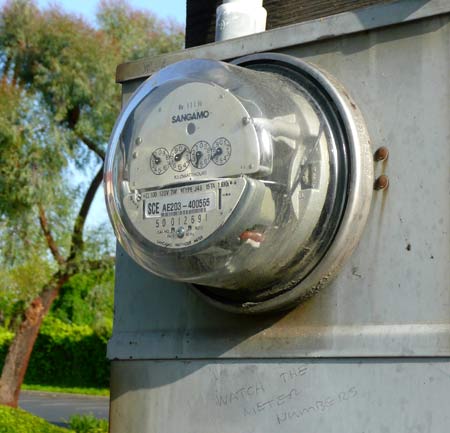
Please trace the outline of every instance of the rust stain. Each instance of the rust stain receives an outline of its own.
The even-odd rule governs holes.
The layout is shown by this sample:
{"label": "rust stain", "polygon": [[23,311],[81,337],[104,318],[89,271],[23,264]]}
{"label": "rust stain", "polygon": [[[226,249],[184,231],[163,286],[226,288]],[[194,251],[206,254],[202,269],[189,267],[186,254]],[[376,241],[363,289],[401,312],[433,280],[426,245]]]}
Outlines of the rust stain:
{"label": "rust stain", "polygon": [[374,191],[382,191],[382,199],[380,213],[381,211],[381,216],[383,215],[387,197],[387,191],[389,187],[389,178],[386,174],[387,163],[389,156],[389,150],[386,146],[381,146],[375,151],[374,155],[374,159],[375,163],[382,162],[381,169],[381,173],[376,179],[374,183]]}

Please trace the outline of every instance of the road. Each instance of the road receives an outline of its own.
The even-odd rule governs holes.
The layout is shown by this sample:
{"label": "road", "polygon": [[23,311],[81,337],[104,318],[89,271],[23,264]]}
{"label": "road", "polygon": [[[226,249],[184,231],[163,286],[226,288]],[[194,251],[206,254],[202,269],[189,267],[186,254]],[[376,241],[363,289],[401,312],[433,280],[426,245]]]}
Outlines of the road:
{"label": "road", "polygon": [[82,396],[74,394],[50,393],[31,391],[22,391],[19,400],[19,407],[31,413],[43,418],[52,423],[61,426],[66,427],[70,416],[77,414],[92,414],[98,418],[108,419],[109,409],[109,397],[87,396]]}

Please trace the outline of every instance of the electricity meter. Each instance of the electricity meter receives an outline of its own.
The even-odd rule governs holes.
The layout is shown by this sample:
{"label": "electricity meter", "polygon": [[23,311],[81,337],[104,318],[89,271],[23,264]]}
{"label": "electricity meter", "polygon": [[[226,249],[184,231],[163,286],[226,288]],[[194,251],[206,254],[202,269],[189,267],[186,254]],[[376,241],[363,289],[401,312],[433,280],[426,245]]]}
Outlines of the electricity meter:
{"label": "electricity meter", "polygon": [[372,168],[369,143],[363,120],[356,106],[342,87],[326,74],[313,66],[288,56],[273,54],[261,54],[244,58],[230,64],[212,60],[185,60],[164,68],[144,82],[132,96],[120,115],[113,131],[106,158],[105,187],[107,206],[118,240],[130,256],[143,267],[160,276],[191,284],[197,292],[215,304],[232,311],[257,312],[289,307],[314,293],[333,276],[356,244],[365,222],[370,202],[372,183]]}

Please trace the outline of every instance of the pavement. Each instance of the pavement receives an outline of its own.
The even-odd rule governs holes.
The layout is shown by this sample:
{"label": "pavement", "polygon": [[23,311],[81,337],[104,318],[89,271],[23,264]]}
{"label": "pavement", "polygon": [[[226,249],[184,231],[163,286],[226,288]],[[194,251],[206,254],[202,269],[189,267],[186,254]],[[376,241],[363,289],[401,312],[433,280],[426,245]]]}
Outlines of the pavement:
{"label": "pavement", "polygon": [[48,421],[59,426],[66,427],[69,419],[72,415],[79,414],[84,415],[91,414],[98,418],[108,419],[109,413],[109,397],[89,396],[73,394],[52,393],[33,391],[22,391],[19,400],[19,407]]}

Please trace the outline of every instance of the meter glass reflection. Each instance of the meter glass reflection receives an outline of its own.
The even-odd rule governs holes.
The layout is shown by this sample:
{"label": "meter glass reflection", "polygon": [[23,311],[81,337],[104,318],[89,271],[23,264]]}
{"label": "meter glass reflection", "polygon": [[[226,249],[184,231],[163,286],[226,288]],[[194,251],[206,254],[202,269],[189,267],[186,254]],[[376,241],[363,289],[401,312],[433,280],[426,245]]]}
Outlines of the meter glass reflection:
{"label": "meter glass reflection", "polygon": [[345,140],[340,120],[330,100],[317,83],[308,76],[285,74],[274,67],[245,68],[216,61],[188,60],[167,67],[146,81],[134,94],[120,116],[113,133],[107,156],[105,182],[108,209],[118,238],[125,250],[142,266],[163,277],[209,287],[216,296],[257,301],[300,281],[323,256],[335,233],[344,207],[347,177]]}

